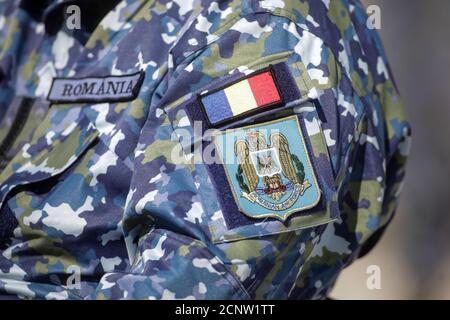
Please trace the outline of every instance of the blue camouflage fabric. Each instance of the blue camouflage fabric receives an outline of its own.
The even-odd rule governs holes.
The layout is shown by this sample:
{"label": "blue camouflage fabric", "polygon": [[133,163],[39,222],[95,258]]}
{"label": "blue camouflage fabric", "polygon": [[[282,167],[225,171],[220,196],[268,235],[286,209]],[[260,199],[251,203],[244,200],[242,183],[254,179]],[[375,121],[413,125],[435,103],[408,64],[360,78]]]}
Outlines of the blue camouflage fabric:
{"label": "blue camouflage fabric", "polygon": [[[16,93],[20,86],[17,83],[19,77],[28,78],[32,76],[28,74],[22,69],[22,73],[18,70],[28,62],[28,70],[31,71],[32,61],[36,59],[36,56],[32,54],[32,49],[41,41],[43,33],[43,25],[33,20],[29,14],[20,8],[18,1],[2,1],[0,4],[0,38],[2,42],[0,49],[0,121],[4,118],[7,111]],[[2,125],[2,131],[4,131],[4,125]]]}
{"label": "blue camouflage fabric", "polygon": [[[9,228],[3,227],[5,236],[0,245],[0,295],[45,299],[321,299],[327,296],[341,270],[367,251],[391,219],[397,206],[409,145],[410,129],[378,35],[366,25],[367,15],[359,1],[333,0],[191,1],[123,0],[102,19],[80,51],[61,71],[66,78],[100,77],[133,74],[142,70],[145,77],[136,98],[129,101],[85,103],[53,103],[32,135],[0,174],[0,221],[15,221]],[[237,130],[263,128],[290,120],[298,124],[298,133],[283,131],[291,144],[300,144],[295,135],[302,138],[320,193],[320,200],[308,209],[295,212],[284,220],[269,217],[251,218],[235,209],[241,200],[230,196],[230,182],[239,177],[229,174],[224,163],[210,163],[203,158],[206,150],[215,155],[215,137]],[[198,96],[229,85],[265,68],[272,69],[284,102],[273,109],[254,113],[214,128],[202,120]]]}
{"label": "blue camouflage fabric", "polygon": [[0,121],[0,169],[4,168],[8,163],[31,138],[34,131],[45,115],[50,106],[46,98],[53,77],[62,76],[69,72],[71,66],[81,51],[83,45],[67,30],[62,30],[54,34],[45,33],[45,26],[41,19],[34,18],[25,5],[26,1],[5,1],[3,11],[6,16],[3,31],[3,43],[0,53],[0,70],[4,75],[0,80],[0,109],[3,114]]}

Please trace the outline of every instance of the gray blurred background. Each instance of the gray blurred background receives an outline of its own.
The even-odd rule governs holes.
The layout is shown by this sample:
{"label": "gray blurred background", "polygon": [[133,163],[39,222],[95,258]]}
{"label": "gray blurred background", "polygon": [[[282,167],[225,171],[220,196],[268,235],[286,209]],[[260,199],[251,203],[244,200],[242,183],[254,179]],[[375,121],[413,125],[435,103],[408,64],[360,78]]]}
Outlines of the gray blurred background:
{"label": "gray blurred background", "polygon": [[[366,6],[373,4],[381,8],[381,28],[380,33],[413,130],[413,143],[405,183],[399,208],[396,216],[380,242],[371,253],[351,266],[343,272],[331,296],[338,299],[450,299],[450,144],[449,140],[450,136],[450,0],[362,0]],[[366,285],[367,275],[366,270],[369,265],[378,265],[381,270],[381,290],[369,290]]]}

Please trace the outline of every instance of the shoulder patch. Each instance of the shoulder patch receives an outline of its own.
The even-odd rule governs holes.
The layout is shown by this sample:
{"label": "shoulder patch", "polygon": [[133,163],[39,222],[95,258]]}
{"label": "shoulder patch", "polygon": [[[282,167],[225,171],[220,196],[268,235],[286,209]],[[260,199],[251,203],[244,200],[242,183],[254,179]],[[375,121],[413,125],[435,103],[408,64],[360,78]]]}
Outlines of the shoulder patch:
{"label": "shoulder patch", "polygon": [[200,95],[200,103],[210,125],[214,126],[219,125],[244,116],[263,109],[276,106],[283,103],[276,79],[273,74],[271,67],[261,70],[246,77],[241,78],[234,82],[210,92]]}
{"label": "shoulder patch", "polygon": [[270,217],[285,221],[291,214],[315,207],[320,202],[320,190],[308,152],[298,119],[295,115],[278,120],[221,132],[216,135],[214,140],[221,159],[235,200],[241,212],[252,218],[263,218]]}
{"label": "shoulder patch", "polygon": [[48,97],[48,100],[54,103],[83,103],[120,102],[133,100],[137,97],[145,75],[146,74],[142,71],[136,73],[127,75],[99,77],[73,78],[54,78]]}

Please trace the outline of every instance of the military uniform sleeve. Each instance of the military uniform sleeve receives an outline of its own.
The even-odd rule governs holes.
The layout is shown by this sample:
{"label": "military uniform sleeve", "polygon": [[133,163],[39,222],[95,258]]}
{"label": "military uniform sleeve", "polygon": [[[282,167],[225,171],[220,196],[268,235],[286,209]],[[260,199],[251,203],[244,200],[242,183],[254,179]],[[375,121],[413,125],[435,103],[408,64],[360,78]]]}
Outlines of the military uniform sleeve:
{"label": "military uniform sleeve", "polygon": [[255,299],[320,298],[330,289],[341,269],[357,255],[363,243],[383,225],[382,220],[389,212],[402,169],[398,166],[403,133],[394,128],[399,117],[384,109],[389,106],[367,79],[375,76],[371,57],[365,55],[349,15],[341,15],[347,9],[340,1],[303,5],[297,2],[249,1],[236,7],[214,4],[198,14],[181,34],[170,52],[168,73],[155,92],[155,103],[143,128],[135,154],[134,173],[124,215],[123,224],[131,266],[127,272],[106,274],[90,298],[105,299],[127,298],[148,299]]}
{"label": "military uniform sleeve", "polygon": [[[318,97],[317,90],[333,86],[338,77],[333,56],[320,57],[321,52],[331,53],[321,39],[301,29],[289,19],[266,12],[233,15],[229,8],[223,11],[216,7],[217,15],[229,16],[226,23],[216,27],[213,14],[205,18],[200,14],[172,49],[170,58],[173,67],[162,87],[161,99],[141,132],[140,143],[142,150],[138,150],[133,178],[123,225],[132,264],[130,272],[105,274],[92,298],[181,299],[186,298],[209,299],[246,299],[258,297],[288,297],[309,242],[324,226],[337,218],[336,195],[331,164],[316,108],[311,101]],[[265,171],[255,172],[254,165],[226,165],[213,154],[234,149],[234,142],[226,143],[226,149],[212,151],[215,164],[203,157],[222,139],[233,133],[244,134],[271,130],[275,135],[262,137],[266,144],[251,151],[263,161],[268,161]],[[225,103],[222,112],[217,113],[214,107],[218,103]],[[319,74],[311,78],[307,66]],[[274,148],[284,149],[279,154],[271,153]],[[216,100],[225,94],[228,102]],[[208,130],[213,132],[214,138],[208,139]],[[195,132],[194,126],[201,126],[200,133]],[[248,105],[248,100],[256,101],[256,105]],[[266,112],[263,118],[258,108]],[[251,97],[246,96],[249,85]],[[304,39],[305,47],[298,45]],[[240,107],[248,108],[241,112]],[[296,112],[302,113],[301,119]]]}
{"label": "military uniform sleeve", "polygon": [[396,84],[380,38],[376,30],[366,28],[366,19],[365,10],[358,2],[351,16],[355,24],[355,33],[359,36],[361,49],[367,54],[369,73],[373,82],[372,88],[373,98],[369,100],[372,107],[368,108],[360,147],[356,157],[361,160],[356,162],[362,163],[349,176],[351,186],[345,199],[345,206],[350,216],[357,217],[357,222],[354,233],[358,235],[358,241],[361,245],[359,257],[366,255],[378,242],[393,218],[398,205],[406,169],[406,163],[410,151],[411,139],[411,128]]}

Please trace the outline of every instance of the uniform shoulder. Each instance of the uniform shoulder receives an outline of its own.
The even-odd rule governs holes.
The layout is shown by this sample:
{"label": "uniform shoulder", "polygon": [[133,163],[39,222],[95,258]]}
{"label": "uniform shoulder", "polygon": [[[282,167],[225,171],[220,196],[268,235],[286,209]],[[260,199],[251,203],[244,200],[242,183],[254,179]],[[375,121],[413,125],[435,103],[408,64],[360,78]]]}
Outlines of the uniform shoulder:
{"label": "uniform shoulder", "polygon": [[[176,65],[194,52],[198,51],[216,41],[230,30],[244,33],[248,30],[243,26],[238,24],[242,20],[250,21],[252,25],[263,27],[268,20],[264,16],[273,15],[282,16],[291,19],[295,19],[299,22],[307,19],[301,17],[302,13],[301,7],[297,7],[293,5],[288,5],[288,2],[282,1],[266,1],[250,0],[236,1],[232,1],[208,1],[204,2],[199,6],[192,9],[190,18],[186,20],[183,30],[178,36],[178,38],[171,52],[174,64]],[[283,10],[276,9],[280,8]]]}

